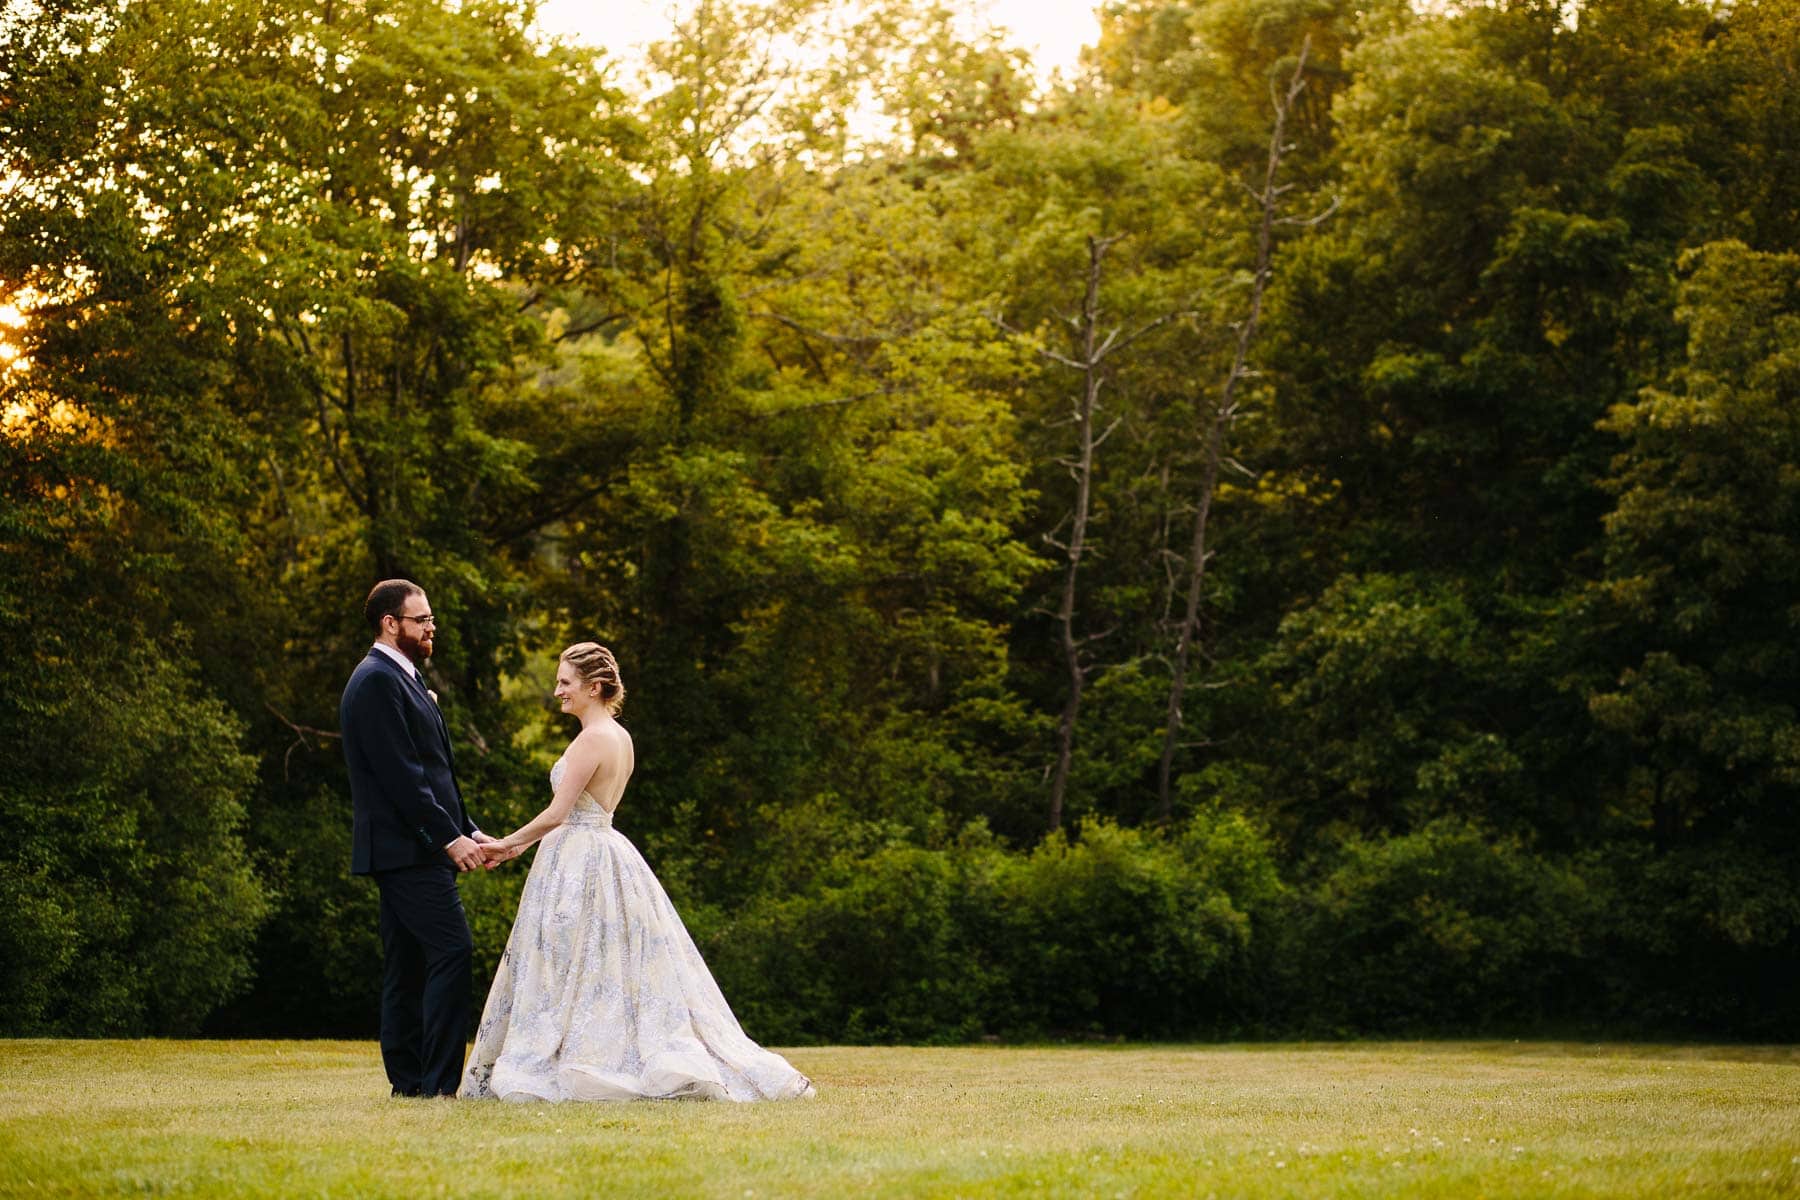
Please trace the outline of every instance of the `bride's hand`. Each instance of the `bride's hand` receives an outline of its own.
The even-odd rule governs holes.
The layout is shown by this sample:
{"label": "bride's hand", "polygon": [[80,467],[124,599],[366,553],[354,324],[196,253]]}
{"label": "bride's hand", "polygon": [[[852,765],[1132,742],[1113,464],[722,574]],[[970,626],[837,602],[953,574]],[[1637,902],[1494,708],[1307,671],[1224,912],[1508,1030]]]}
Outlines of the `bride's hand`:
{"label": "bride's hand", "polygon": [[513,849],[500,840],[494,840],[481,844],[480,851],[484,860],[483,867],[490,869],[517,856],[519,851]]}

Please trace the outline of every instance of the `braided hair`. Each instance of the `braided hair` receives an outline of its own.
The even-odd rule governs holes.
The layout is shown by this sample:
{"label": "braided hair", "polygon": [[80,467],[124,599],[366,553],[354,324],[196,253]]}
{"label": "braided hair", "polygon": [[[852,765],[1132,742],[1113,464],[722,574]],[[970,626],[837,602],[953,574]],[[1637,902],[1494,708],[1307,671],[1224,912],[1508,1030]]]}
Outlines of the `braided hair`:
{"label": "braided hair", "polygon": [[622,708],[626,693],[615,657],[609,649],[595,642],[581,642],[570,646],[560,654],[560,661],[568,663],[574,669],[585,684],[598,685],[600,698],[610,713],[616,716]]}

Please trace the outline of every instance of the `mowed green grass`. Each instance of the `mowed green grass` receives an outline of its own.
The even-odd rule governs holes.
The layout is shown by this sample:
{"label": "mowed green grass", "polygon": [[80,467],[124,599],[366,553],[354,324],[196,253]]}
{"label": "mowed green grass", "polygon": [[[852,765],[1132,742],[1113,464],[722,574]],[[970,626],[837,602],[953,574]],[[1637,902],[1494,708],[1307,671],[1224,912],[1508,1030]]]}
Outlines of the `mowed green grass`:
{"label": "mowed green grass", "polygon": [[780,1104],[660,1103],[560,1106],[389,1099],[372,1042],[0,1041],[0,1195],[421,1196],[925,1196],[1778,1196],[1800,1196],[1800,1048],[1470,1043],[999,1048],[810,1048],[785,1052],[820,1085],[818,1100]]}

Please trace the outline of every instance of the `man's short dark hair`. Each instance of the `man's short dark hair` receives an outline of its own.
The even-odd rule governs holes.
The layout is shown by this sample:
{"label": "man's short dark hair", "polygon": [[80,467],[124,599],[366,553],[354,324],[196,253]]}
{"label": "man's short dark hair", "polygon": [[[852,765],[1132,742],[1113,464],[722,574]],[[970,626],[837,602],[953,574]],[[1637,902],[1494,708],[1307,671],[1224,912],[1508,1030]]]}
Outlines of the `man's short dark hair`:
{"label": "man's short dark hair", "polygon": [[399,617],[403,611],[407,598],[415,594],[423,595],[423,588],[407,579],[389,579],[377,583],[371,590],[365,603],[364,615],[367,622],[376,632],[380,631],[382,619],[387,616]]}

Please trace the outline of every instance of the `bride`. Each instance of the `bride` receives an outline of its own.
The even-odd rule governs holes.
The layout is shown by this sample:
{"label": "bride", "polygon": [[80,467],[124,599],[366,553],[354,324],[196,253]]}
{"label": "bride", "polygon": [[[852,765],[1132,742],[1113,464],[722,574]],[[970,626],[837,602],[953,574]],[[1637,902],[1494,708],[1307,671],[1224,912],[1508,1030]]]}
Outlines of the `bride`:
{"label": "bride", "polygon": [[561,1101],[691,1097],[745,1101],[810,1097],[815,1091],[806,1076],[744,1034],[661,885],[631,842],[613,828],[613,816],[635,764],[632,740],[615,718],[626,694],[612,653],[596,643],[582,642],[561,654],[554,695],[582,727],[550,774],[553,797],[547,808],[511,835],[482,847],[490,867],[543,839],[524,886],[514,926],[493,982],[458,1094],[463,1097]]}

